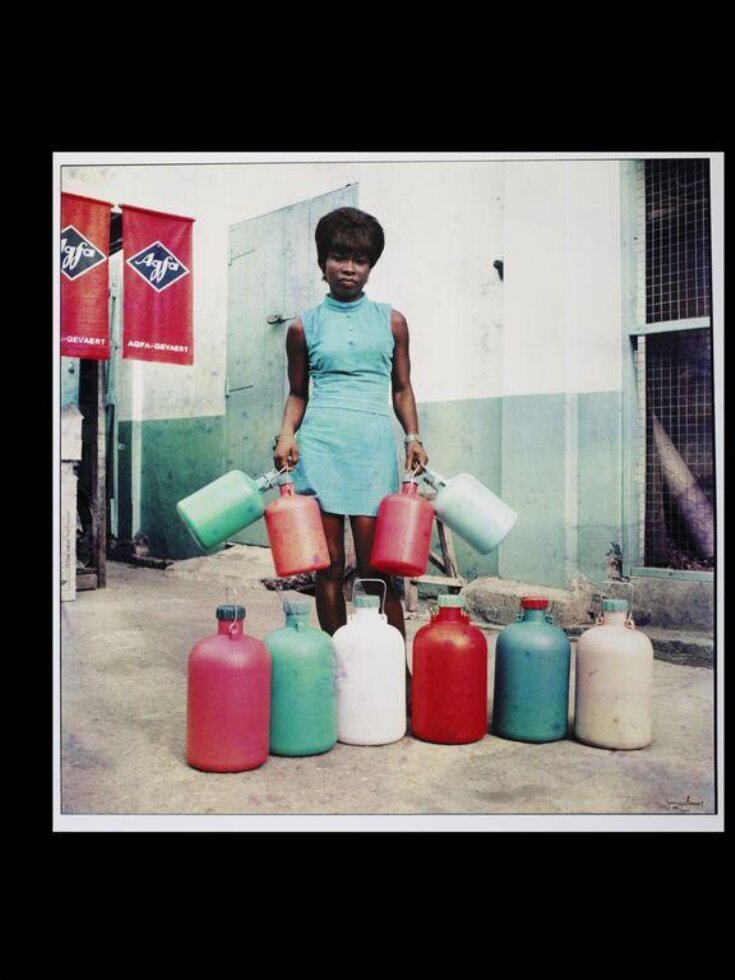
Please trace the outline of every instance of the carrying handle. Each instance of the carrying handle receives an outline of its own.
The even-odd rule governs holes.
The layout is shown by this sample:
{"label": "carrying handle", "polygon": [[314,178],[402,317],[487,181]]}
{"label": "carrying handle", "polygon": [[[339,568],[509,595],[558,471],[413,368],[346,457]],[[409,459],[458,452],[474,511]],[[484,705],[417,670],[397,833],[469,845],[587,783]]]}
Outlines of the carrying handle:
{"label": "carrying handle", "polygon": [[[635,629],[635,623],[632,617],[634,586],[631,581],[617,581],[615,585],[627,587],[630,591],[628,601],[628,609],[625,620],[623,625],[628,628]],[[594,598],[600,601],[600,610],[595,620],[596,625],[602,625],[604,622],[604,612],[602,608],[603,599],[606,597],[603,593],[597,593]]]}
{"label": "carrying handle", "polygon": [[630,590],[628,602],[629,602],[628,612],[624,626],[633,630],[635,627],[634,621],[632,617],[634,588],[632,581],[628,580],[627,582],[621,582]]}
{"label": "carrying handle", "polygon": [[[237,605],[237,590],[235,586],[226,586],[225,593],[226,591],[226,604],[229,604],[229,594],[232,593],[232,606],[236,611]],[[236,630],[238,622],[237,618],[235,617],[228,628],[228,632],[231,637]]]}
{"label": "carrying handle", "polygon": [[[353,588],[353,601],[354,603],[355,591],[358,583],[369,582],[379,582],[383,587],[383,599],[382,606],[380,611],[382,616],[384,611],[385,600],[387,596],[387,584],[381,579],[367,578],[361,579],[356,577]],[[364,594],[368,594],[363,588]]]}

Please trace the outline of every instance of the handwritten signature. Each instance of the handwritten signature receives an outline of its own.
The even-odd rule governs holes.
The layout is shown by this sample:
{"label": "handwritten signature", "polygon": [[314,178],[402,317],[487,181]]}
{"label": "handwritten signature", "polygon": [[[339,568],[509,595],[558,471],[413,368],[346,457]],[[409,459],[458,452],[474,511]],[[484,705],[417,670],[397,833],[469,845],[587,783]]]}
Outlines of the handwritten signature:
{"label": "handwritten signature", "polygon": [[666,803],[669,806],[675,808],[700,807],[704,805],[704,801],[700,799],[692,799],[688,794],[685,801],[672,801],[667,799]]}

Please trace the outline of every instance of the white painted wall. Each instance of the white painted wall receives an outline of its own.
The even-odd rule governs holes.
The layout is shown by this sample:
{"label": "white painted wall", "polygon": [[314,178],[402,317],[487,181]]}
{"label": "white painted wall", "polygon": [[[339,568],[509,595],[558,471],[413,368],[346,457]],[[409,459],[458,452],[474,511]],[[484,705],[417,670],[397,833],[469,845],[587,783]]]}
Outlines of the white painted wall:
{"label": "white painted wall", "polygon": [[505,183],[505,301],[504,310],[502,391],[503,395],[596,392],[621,388],[621,327],[622,305],[620,206],[620,165],[618,161],[530,161],[507,163]]}
{"label": "white painted wall", "polygon": [[[228,227],[233,224],[357,181],[359,206],[377,216],[386,230],[386,251],[372,274],[367,293],[374,299],[392,302],[409,320],[414,386],[418,401],[440,401],[527,393],[610,390],[620,385],[620,297],[619,164],[615,161],[476,161],[466,162],[398,162],[68,166],[62,169],[63,190],[194,217],[194,366],[186,367],[125,360],[120,363],[120,417],[153,419],[223,414],[226,328]],[[497,257],[505,260],[505,282],[501,282],[492,264]],[[314,258],[314,277],[322,278]]]}

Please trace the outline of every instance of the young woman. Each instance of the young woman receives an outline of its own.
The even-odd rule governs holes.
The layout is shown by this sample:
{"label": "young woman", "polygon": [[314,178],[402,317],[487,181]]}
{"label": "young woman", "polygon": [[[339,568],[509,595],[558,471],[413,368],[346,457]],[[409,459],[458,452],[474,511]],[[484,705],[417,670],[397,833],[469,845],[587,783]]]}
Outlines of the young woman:
{"label": "young woman", "polygon": [[344,572],[344,518],[350,518],[356,553],[358,577],[381,578],[387,585],[385,611],[389,622],[405,636],[403,612],[392,578],[369,567],[376,515],[382,497],[399,490],[399,476],[389,408],[389,390],[393,409],[405,432],[406,470],[429,462],[420,439],[416,406],[410,378],[409,335],[405,317],[387,304],[370,301],[364,291],[370,272],[384,250],[384,231],[375,218],[357,209],[341,207],[320,219],[316,231],[317,258],[329,291],[320,305],[307,311],[289,327],[286,343],[290,389],[274,451],[276,467],[294,466],[295,490],[300,493],[314,494],[319,503],[331,560],[330,568],[316,573],[316,607],[321,628],[331,635],[347,621],[342,587]]}

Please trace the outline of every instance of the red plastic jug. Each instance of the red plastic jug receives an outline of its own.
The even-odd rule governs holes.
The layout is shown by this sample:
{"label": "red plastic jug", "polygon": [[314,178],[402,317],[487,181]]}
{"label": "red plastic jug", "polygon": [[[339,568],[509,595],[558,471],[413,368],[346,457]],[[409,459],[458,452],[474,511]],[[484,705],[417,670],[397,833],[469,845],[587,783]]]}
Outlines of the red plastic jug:
{"label": "red plastic jug", "polygon": [[471,625],[464,608],[464,598],[459,595],[442,595],[438,597],[439,608],[429,624],[419,629],[414,638],[412,660],[412,708],[411,729],[414,736],[422,740],[444,744],[463,744],[481,740],[487,732],[487,642],[481,630]]}
{"label": "red plastic jug", "polygon": [[384,497],[380,503],[376,523],[370,562],[374,569],[400,576],[420,575],[425,572],[428,560],[434,519],[434,509],[430,501],[418,495],[418,485],[412,473],[403,477],[401,492]]}
{"label": "red plastic jug", "polygon": [[264,518],[277,576],[283,577],[326,568],[331,564],[319,507],[315,498],[295,493],[292,475],[285,472],[278,477],[280,496],[265,508]]}
{"label": "red plastic jug", "polygon": [[231,604],[217,606],[218,632],[197,642],[191,650],[188,660],[187,725],[187,760],[194,768],[215,772],[236,772],[257,768],[267,760],[269,745],[271,658],[266,646],[259,640],[243,633],[245,607]]}

